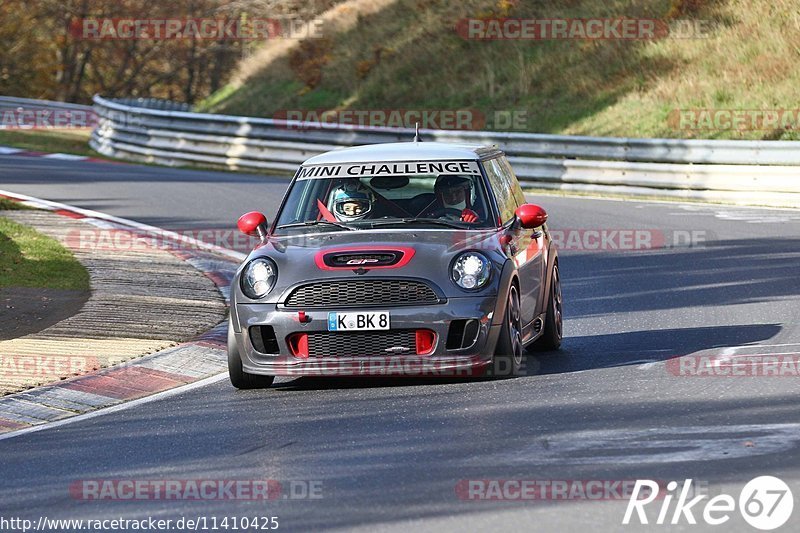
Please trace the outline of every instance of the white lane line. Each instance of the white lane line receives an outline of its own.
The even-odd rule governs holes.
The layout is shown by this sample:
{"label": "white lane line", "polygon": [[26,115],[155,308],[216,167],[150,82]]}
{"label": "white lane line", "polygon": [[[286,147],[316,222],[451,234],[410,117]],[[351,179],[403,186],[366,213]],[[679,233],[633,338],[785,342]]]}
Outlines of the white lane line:
{"label": "white lane line", "polygon": [[73,423],[90,419],[100,416],[114,413],[155,401],[160,400],[207,386],[226,379],[228,376],[227,371],[199,381],[141,398],[127,402],[100,409],[61,420],[17,430],[4,434],[0,434],[0,441],[36,432],[62,427]]}
{"label": "white lane line", "polygon": [[0,146],[0,155],[11,155],[19,153],[23,151],[22,149],[15,148],[3,146]]}
{"label": "white lane line", "polygon": [[650,204],[660,204],[674,206],[678,205],[679,208],[694,207],[713,208],[717,209],[726,208],[730,208],[748,210],[761,210],[784,211],[795,213],[800,210],[789,207],[775,207],[759,206],[735,205],[719,203],[691,202],[691,204],[681,204],[681,200],[665,200],[630,198],[615,198],[600,196],[594,196],[589,194],[571,195],[564,191],[557,193],[549,192],[545,190],[533,192],[525,192],[525,184],[522,184],[524,194],[528,197],[533,198],[546,196],[546,197],[579,199],[584,198],[595,200],[614,202],[623,202],[631,204],[638,204],[646,206]]}
{"label": "white lane line", "polygon": [[[729,360],[733,356],[737,349],[741,348],[743,347],[725,347],[716,359],[714,359],[715,364]],[[646,370],[658,365],[665,365],[669,359],[663,360],[651,360],[637,366],[637,369]],[[688,354],[677,357],[690,357],[701,352],[695,352]],[[640,363],[637,361],[633,363]]]}
{"label": "white lane line", "polygon": [[[795,357],[799,354],[796,352],[775,352],[765,351],[764,348],[771,348],[800,347],[800,343],[786,343],[782,344],[763,344],[725,347],[717,354],[714,353],[704,354],[710,350],[702,350],[681,356],[678,358],[696,356],[701,353],[703,357],[708,357],[710,364],[717,368],[723,367],[740,359],[744,359],[752,357]],[[667,364],[668,360],[651,360],[651,362],[644,362],[648,360],[634,361],[627,364],[637,364],[637,369],[642,370],[647,370],[656,366]],[[749,366],[765,366],[774,364],[773,360],[768,360],[761,363],[749,362]],[[756,353],[741,353],[740,350],[754,350]]]}
{"label": "white lane line", "polygon": [[800,220],[800,212],[785,208],[772,208],[770,209],[782,211],[777,213],[773,212],[768,214],[752,213],[753,206],[732,206],[718,205],[709,209],[707,207],[699,208],[689,205],[678,205],[676,208],[682,210],[679,212],[670,212],[669,215],[676,216],[710,216],[722,220],[746,222],[752,224],[762,224],[791,222],[796,220]]}
{"label": "white lane line", "polygon": [[55,153],[49,153],[51,154],[46,154],[42,156],[44,158],[60,160],[73,161],[83,161],[89,158],[86,156],[82,156],[73,154]]}
{"label": "white lane line", "polygon": [[739,347],[727,347],[722,350],[719,356],[714,358],[713,365],[716,367],[720,367],[722,363],[729,361]]}
{"label": "white lane line", "polygon": [[29,205],[51,209],[65,209],[89,217],[112,222],[148,232],[156,235],[192,245],[198,248],[218,253],[240,261],[246,259],[246,254],[201,241],[181,234],[131,220],[91,210],[56,202],[41,199],[0,189],[0,195],[9,197],[24,201]]}
{"label": "white lane line", "polygon": [[659,360],[653,359],[641,359],[639,360],[627,361],[622,363],[604,367],[602,368],[612,368],[621,366],[640,365],[644,366],[645,365],[649,365],[654,364],[659,362]]}
{"label": "white lane line", "polygon": [[740,346],[736,347],[737,350],[749,348],[758,348],[781,347],[796,346],[800,347],[800,343],[784,343],[780,344],[764,344],[748,345]]}
{"label": "white lane line", "polygon": [[[639,366],[637,366],[637,369],[644,370],[646,370],[658,365],[661,363],[665,363],[666,359],[665,361],[653,360],[646,360],[643,364],[639,364]],[[641,361],[637,361],[633,363],[641,363]]]}

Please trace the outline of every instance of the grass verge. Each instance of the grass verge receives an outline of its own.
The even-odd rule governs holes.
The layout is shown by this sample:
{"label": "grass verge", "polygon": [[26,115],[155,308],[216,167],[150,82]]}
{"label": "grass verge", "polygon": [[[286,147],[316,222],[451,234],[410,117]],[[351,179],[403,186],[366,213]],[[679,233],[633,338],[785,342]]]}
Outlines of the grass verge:
{"label": "grass verge", "polygon": [[0,211],[5,210],[28,210],[34,208],[29,207],[18,202],[16,202],[6,198],[0,197]]}
{"label": "grass verge", "polygon": [[52,153],[62,153],[96,157],[102,157],[89,147],[88,143],[91,134],[91,130],[61,129],[38,129],[34,130],[0,130],[0,145],[4,145],[27,150]]}
{"label": "grass verge", "polygon": [[[559,134],[669,138],[774,139],[796,140],[800,137],[793,123],[752,130],[717,124],[694,127],[676,121],[680,110],[797,110],[800,70],[793,68],[799,55],[800,23],[795,15],[798,0],[589,0],[525,2],[510,0],[464,0],[456,3],[439,0],[395,0],[376,13],[361,17],[351,30],[327,33],[323,39],[307,40],[286,53],[265,59],[258,54],[243,60],[251,74],[240,87],[226,87],[208,99],[205,107],[214,112],[269,117],[286,110],[351,109],[480,110],[486,118],[486,130],[500,130],[497,112],[526,112],[521,126],[512,129]],[[480,18],[561,19],[611,18],[659,19],[667,23],[702,22],[706,30],[685,37],[642,40],[607,39],[487,40],[466,39],[454,29],[462,20]]]}
{"label": "grass verge", "polygon": [[[75,258],[72,254],[57,241],[30,228],[0,216],[0,287],[24,287],[81,290],[89,290],[89,273]],[[0,198],[0,209],[8,201]]]}

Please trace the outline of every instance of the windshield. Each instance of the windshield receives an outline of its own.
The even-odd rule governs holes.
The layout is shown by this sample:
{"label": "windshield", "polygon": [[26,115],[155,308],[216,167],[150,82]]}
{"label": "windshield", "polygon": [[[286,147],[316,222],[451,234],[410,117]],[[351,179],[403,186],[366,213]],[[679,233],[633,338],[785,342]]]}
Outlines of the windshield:
{"label": "windshield", "polygon": [[[322,231],[337,231],[406,225],[471,229],[493,227],[493,219],[482,179],[476,162],[434,163],[409,163],[338,165],[321,165],[301,168],[278,217],[276,229],[288,231],[294,228],[316,228]],[[409,174],[397,173],[411,170]]]}

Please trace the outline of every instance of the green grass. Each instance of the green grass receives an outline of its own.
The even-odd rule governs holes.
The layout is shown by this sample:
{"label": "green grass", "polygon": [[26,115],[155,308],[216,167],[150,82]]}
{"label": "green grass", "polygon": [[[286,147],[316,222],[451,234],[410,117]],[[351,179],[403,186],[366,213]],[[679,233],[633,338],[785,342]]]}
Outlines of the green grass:
{"label": "green grass", "polygon": [[[800,109],[800,69],[795,68],[800,52],[800,22],[790,13],[797,13],[800,0],[575,0],[570,2],[489,0],[398,0],[376,14],[361,17],[355,29],[328,36],[324,45],[307,48],[305,61],[291,61],[291,53],[260,68],[250,63],[246,70],[254,73],[241,87],[230,86],[207,99],[207,109],[214,112],[269,117],[284,109],[480,109],[490,118],[495,110],[526,111],[528,118],[524,130],[545,133],[668,138],[799,139],[797,130],[746,131],[677,129],[668,119],[671,111],[681,109]],[[710,21],[712,27],[705,38],[640,41],[590,40],[512,41],[479,41],[462,39],[453,29],[457,20],[473,17],[545,18],[622,18],[688,19]],[[310,87],[302,80],[319,80]]]}
{"label": "green grass", "polygon": [[5,210],[28,210],[34,208],[29,207],[18,202],[16,202],[6,198],[0,197],[0,211]]}
{"label": "green grass", "polygon": [[72,254],[54,239],[43,235],[35,230],[0,216],[0,287],[22,287],[85,290],[89,290],[89,275],[86,269],[76,260]]}
{"label": "green grass", "polygon": [[48,129],[37,129],[35,130],[0,130],[0,145],[10,146],[27,150],[54,153],[62,153],[96,157],[102,157],[89,147],[90,130]]}

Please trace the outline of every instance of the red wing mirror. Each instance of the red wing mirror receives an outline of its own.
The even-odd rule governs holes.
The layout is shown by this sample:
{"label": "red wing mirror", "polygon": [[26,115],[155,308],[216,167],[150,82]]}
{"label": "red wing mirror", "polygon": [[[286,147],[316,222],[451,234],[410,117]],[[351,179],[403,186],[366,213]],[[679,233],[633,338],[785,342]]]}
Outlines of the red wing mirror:
{"label": "red wing mirror", "polygon": [[532,229],[542,226],[547,220],[547,212],[541,207],[534,204],[522,204],[515,212],[516,216],[520,221],[522,227],[526,229]]}
{"label": "red wing mirror", "polygon": [[239,230],[246,235],[251,236],[259,237],[263,239],[267,234],[267,220],[264,214],[254,211],[242,215],[238,220],[237,225]]}

